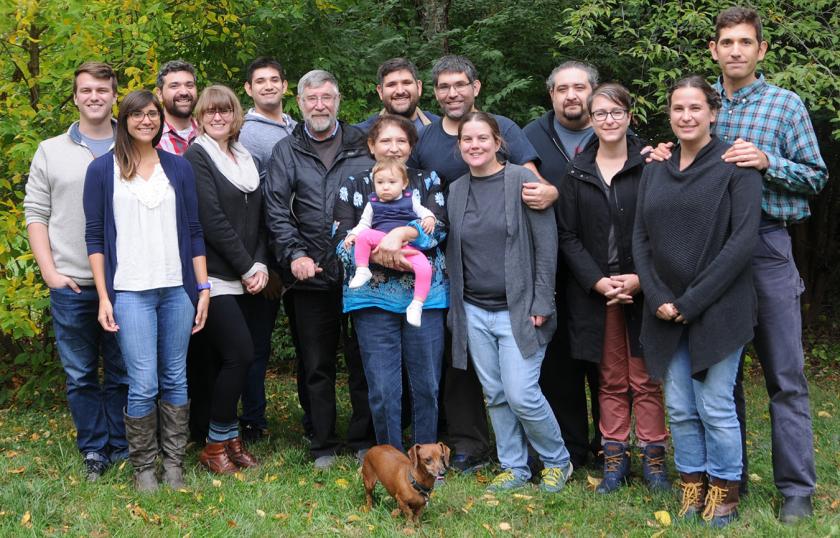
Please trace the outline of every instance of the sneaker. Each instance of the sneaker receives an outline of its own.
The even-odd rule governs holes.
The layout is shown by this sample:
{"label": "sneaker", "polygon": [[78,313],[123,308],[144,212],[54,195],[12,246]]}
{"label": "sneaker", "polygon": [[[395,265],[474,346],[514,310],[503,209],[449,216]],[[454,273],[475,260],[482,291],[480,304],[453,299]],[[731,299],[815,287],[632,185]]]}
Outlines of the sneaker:
{"label": "sneaker", "polygon": [[573,465],[570,461],[565,469],[558,467],[546,467],[541,472],[541,477],[540,490],[549,493],[556,493],[562,490],[568,480],[571,476],[573,471]]}
{"label": "sneaker", "polygon": [[334,465],[337,459],[335,455],[327,455],[321,456],[315,459],[314,466],[316,470],[324,470],[328,469]]}
{"label": "sneaker", "polygon": [[408,323],[413,326],[417,327],[421,327],[421,319],[423,307],[424,303],[413,299],[407,308],[406,313],[406,318]]}
{"label": "sneaker", "polygon": [[479,457],[475,457],[468,454],[456,454],[451,460],[450,467],[463,474],[471,474],[491,464],[489,460]]}
{"label": "sneaker", "polygon": [[506,470],[496,476],[485,490],[488,492],[497,492],[508,491],[522,488],[528,484],[528,480],[518,477],[510,470]]}
{"label": "sneaker", "polygon": [[95,457],[86,457],[84,461],[85,467],[85,474],[87,482],[95,482],[103,475],[107,468],[107,463],[98,459]]}
{"label": "sneaker", "polygon": [[366,284],[372,277],[372,273],[368,267],[357,267],[356,271],[349,283],[348,286],[349,289],[355,289],[360,287]]}

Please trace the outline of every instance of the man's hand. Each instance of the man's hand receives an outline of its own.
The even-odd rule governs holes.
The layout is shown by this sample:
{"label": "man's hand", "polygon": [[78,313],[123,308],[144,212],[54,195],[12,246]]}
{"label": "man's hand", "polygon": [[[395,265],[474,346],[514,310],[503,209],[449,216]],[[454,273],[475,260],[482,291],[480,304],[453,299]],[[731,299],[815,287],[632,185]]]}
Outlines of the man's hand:
{"label": "man's hand", "polygon": [[671,157],[674,144],[673,142],[667,142],[663,143],[661,142],[651,151],[648,153],[648,157],[646,158],[646,162],[649,163],[653,161],[661,162],[667,160]]}
{"label": "man's hand", "polygon": [[421,227],[425,233],[430,234],[434,231],[435,226],[436,222],[436,218],[433,216],[429,216],[421,220]]}
{"label": "man's hand", "polygon": [[621,282],[610,277],[604,277],[599,280],[596,283],[593,287],[594,290],[605,297],[612,298],[607,294],[614,293],[614,290],[620,290],[622,286]]}
{"label": "man's hand", "polygon": [[532,315],[534,316],[530,316],[532,323],[534,327],[539,327],[545,322],[546,318],[544,316],[536,315]]}
{"label": "man's hand", "polygon": [[633,304],[633,297],[640,291],[640,283],[637,274],[623,274],[610,277],[612,280],[621,282],[621,286],[606,294],[610,299],[606,305],[619,304]]}
{"label": "man's hand", "polygon": [[755,168],[762,172],[769,168],[769,160],[766,154],[760,150],[752,143],[738,137],[733,144],[722,156],[723,160],[728,163],[734,163],[740,167],[744,167]]}
{"label": "man's hand", "polygon": [[291,266],[291,270],[295,278],[299,281],[306,280],[313,277],[317,274],[323,271],[309,256],[303,256],[292,261]]}
{"label": "man's hand", "polygon": [[656,316],[660,319],[666,321],[671,321],[676,319],[679,314],[675,306],[671,303],[665,303],[660,305],[656,312]]}
{"label": "man's hand", "polygon": [[549,207],[558,199],[559,195],[557,188],[550,184],[538,182],[529,182],[523,184],[522,195],[522,201],[532,209],[539,210],[543,210]]}
{"label": "man's hand", "polygon": [[50,274],[42,274],[45,282],[49,288],[56,289],[70,288],[76,293],[80,293],[80,289],[78,285],[72,278],[57,272],[54,272]]}

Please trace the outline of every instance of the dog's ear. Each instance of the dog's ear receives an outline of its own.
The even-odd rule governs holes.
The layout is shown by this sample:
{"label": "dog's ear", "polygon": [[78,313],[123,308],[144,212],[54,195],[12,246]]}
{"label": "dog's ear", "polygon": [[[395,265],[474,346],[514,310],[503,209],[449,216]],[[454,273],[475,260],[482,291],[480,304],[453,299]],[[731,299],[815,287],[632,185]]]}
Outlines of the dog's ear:
{"label": "dog's ear", "polygon": [[444,466],[449,469],[450,455],[450,448],[446,445],[440,441],[439,445],[441,449],[441,453],[443,458]]}
{"label": "dog's ear", "polygon": [[415,469],[419,468],[419,464],[418,451],[421,448],[419,444],[415,444],[415,445],[411,447],[408,451],[408,456],[412,464]]}

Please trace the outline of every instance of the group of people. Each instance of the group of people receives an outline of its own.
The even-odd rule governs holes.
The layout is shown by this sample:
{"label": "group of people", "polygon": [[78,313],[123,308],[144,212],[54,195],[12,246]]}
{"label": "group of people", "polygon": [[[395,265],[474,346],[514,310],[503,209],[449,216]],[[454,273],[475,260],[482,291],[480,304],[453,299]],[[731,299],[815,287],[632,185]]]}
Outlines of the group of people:
{"label": "group of people", "polygon": [[[648,487],[670,491],[666,467],[666,408],[682,498],[680,515],[720,527],[734,520],[747,475],[742,377],[744,346],[754,341],[770,395],[774,477],[783,497],[780,518],[789,523],[810,515],[816,478],[799,306],[802,284],[792,257],[787,226],[809,217],[808,198],[826,185],[827,173],[806,108],[794,93],[769,84],[755,69],[767,50],[758,14],[737,6],[719,14],[710,50],[722,71],[714,86],[696,74],[677,81],[666,94],[670,126],[678,143],[647,144],[632,132],[633,97],[620,83],[599,83],[594,66],[572,60],[556,67],[546,81],[553,108],[521,130],[511,119],[476,109],[481,83],[474,65],[463,56],[442,56],[431,69],[431,84],[443,116],[418,109],[423,85],[414,63],[399,57],[381,64],[376,88],[384,108],[355,127],[337,119],[341,100],[337,78],[323,70],[308,71],[297,84],[300,124],[282,111],[288,81],[278,61],[260,57],[247,68],[245,90],[255,104],[246,114],[232,89],[214,84],[198,94],[194,68],[179,59],[161,67],[155,91],[136,90],[123,98],[114,122],[117,78],[106,63],[85,62],[75,72],[73,94],[80,116],[66,134],[44,141],[33,158],[24,205],[32,249],[50,293],[57,348],[67,375],[67,395],[89,480],[96,480],[112,462],[130,459],[139,491],[157,489],[156,457],[162,453],[162,481],[180,488],[188,435],[205,444],[198,460],[213,473],[230,473],[259,464],[246,447],[267,433],[264,380],[275,319],[282,302],[295,347],[304,432],[316,469],[329,468],[347,448],[360,459],[374,443],[403,448],[408,424],[411,444],[446,441],[454,450],[453,468],[468,474],[489,464],[489,414],[500,471],[487,488],[492,491],[516,490],[540,473],[540,489],[556,493],[591,456],[601,457],[604,474],[596,492],[606,494],[623,486],[630,471],[631,423]],[[352,412],[344,442],[336,433],[336,367],[339,344],[347,365]],[[104,384],[97,379],[100,349],[104,364]],[[589,433],[588,385],[594,434]]]}

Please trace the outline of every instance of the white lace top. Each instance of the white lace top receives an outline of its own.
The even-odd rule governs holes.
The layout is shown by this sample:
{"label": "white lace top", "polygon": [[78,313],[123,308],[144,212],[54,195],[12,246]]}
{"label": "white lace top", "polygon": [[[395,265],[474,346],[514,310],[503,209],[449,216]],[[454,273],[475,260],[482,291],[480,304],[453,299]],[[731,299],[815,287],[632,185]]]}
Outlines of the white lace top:
{"label": "white lace top", "polygon": [[178,245],[175,192],[160,164],[156,165],[151,177],[147,180],[137,174],[130,182],[121,178],[119,167],[115,161],[113,208],[116,228],[116,249],[117,265],[114,278],[114,289],[120,291],[141,291],[183,285],[182,269]]}

